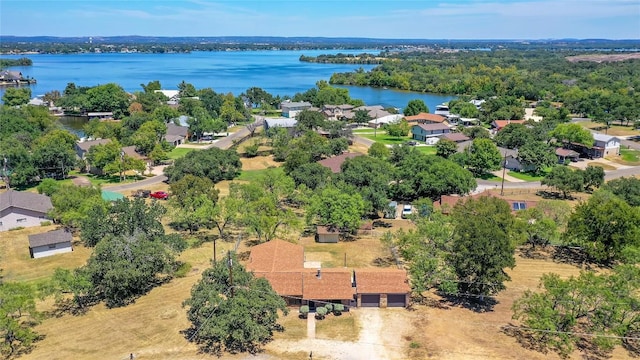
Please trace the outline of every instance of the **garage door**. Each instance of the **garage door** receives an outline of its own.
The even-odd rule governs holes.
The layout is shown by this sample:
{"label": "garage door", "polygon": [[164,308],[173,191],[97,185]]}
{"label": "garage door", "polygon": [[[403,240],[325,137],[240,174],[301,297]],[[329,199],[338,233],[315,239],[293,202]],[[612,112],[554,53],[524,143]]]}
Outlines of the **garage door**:
{"label": "garage door", "polygon": [[361,297],[361,306],[364,307],[378,307],[380,302],[380,295],[378,294],[372,294],[364,295],[364,293]]}
{"label": "garage door", "polygon": [[387,306],[390,307],[405,307],[406,305],[405,300],[406,302],[406,298],[405,294],[388,294],[387,297]]}

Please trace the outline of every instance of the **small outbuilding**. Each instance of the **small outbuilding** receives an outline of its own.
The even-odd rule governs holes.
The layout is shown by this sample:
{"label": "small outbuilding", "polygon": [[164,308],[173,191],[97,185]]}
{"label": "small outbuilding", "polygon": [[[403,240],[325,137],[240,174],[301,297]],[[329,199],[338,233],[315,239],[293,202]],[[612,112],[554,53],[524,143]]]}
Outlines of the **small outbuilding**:
{"label": "small outbuilding", "polygon": [[31,258],[39,258],[73,251],[72,246],[72,235],[68,230],[63,229],[56,230],[44,233],[29,235],[29,250]]}
{"label": "small outbuilding", "polygon": [[335,228],[324,226],[317,226],[316,233],[316,241],[320,243],[337,243],[339,240],[339,231]]}

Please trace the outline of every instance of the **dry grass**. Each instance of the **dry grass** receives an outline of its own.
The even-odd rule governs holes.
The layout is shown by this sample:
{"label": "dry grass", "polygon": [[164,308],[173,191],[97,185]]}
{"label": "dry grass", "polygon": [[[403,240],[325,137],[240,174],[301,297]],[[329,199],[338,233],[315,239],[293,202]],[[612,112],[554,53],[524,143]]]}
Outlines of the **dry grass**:
{"label": "dry grass", "polygon": [[595,161],[589,163],[590,166],[598,166],[603,168],[603,170],[615,170],[618,168],[609,164],[604,163]]}
{"label": "dry grass", "polygon": [[[616,136],[640,135],[640,131],[633,128],[633,126],[626,126],[611,124],[610,128],[606,132],[607,135]],[[604,133],[604,123],[591,122],[587,121],[585,122],[579,122],[580,125],[589,129],[597,129],[599,131]]]}
{"label": "dry grass", "polygon": [[353,312],[346,312],[339,316],[328,315],[322,320],[316,320],[316,338],[323,339],[328,339],[346,341],[352,341],[358,338],[360,331],[360,325]]}
{"label": "dry grass", "polygon": [[373,261],[377,258],[384,258],[390,256],[389,250],[383,247],[379,239],[370,237],[363,237],[353,241],[341,241],[337,243],[316,243],[313,237],[303,237],[298,242],[305,247],[305,259],[308,261],[322,261],[322,267],[329,268],[345,266],[345,254],[346,256],[346,266],[351,268],[360,268],[375,267]]}
{"label": "dry grass", "polygon": [[91,253],[91,249],[84,247],[76,236],[74,237],[73,248],[72,252],[36,259],[30,258],[28,236],[34,234],[50,231],[56,229],[55,225],[26,228],[19,230],[3,232],[1,234],[2,241],[0,241],[0,266],[5,281],[18,281],[35,282],[44,280],[50,277],[56,268],[72,269],[84,265]]}
{"label": "dry grass", "polygon": [[307,320],[298,317],[299,313],[297,307],[291,307],[288,315],[285,316],[281,314],[278,323],[284,327],[284,332],[278,332],[274,333],[274,339],[278,339],[297,340],[306,338],[307,334]]}
{"label": "dry grass", "polygon": [[241,158],[240,160],[242,163],[242,170],[260,170],[265,169],[271,167],[278,167],[282,165],[282,163],[274,161],[272,154],[267,156],[258,156],[251,158]]}

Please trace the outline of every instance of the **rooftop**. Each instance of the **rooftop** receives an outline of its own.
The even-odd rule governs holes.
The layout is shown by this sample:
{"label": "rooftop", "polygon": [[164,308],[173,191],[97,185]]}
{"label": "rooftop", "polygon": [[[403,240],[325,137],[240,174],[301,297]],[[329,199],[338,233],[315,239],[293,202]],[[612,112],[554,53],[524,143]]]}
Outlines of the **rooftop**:
{"label": "rooftop", "polygon": [[355,273],[357,289],[357,293],[406,293],[410,291],[410,287],[408,283],[406,271],[402,269],[378,269],[373,268],[369,269],[356,269]]}
{"label": "rooftop", "polygon": [[443,130],[447,130],[451,129],[446,125],[441,123],[433,123],[429,124],[419,124],[412,126],[415,127],[419,127],[424,130],[427,131]]}
{"label": "rooftop", "polygon": [[32,248],[49,245],[61,243],[72,242],[72,233],[64,229],[57,229],[49,232],[29,235],[29,247]]}
{"label": "rooftop", "polygon": [[341,173],[341,166],[346,160],[350,158],[354,158],[363,154],[357,153],[346,153],[318,161],[319,164],[328,168],[334,173]]}
{"label": "rooftop", "polygon": [[430,122],[441,123],[445,121],[446,119],[445,117],[441,115],[421,112],[421,113],[411,116],[406,116],[405,119],[409,122],[429,121]]}
{"label": "rooftop", "polygon": [[286,241],[275,239],[253,247],[249,259],[247,266],[248,270],[256,272],[280,272],[290,270],[295,270],[302,269],[304,260],[304,248],[300,245],[290,243]]}
{"label": "rooftop", "polygon": [[53,208],[50,198],[48,196],[24,191],[17,191],[10,189],[0,195],[0,212],[11,207],[30,210],[39,212],[46,213]]}

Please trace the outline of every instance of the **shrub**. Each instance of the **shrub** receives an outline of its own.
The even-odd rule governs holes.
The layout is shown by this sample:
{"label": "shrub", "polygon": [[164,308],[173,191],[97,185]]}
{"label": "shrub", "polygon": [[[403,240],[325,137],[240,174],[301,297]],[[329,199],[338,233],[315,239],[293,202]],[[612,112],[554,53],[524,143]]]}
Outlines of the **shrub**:
{"label": "shrub", "polygon": [[24,229],[26,227],[20,226],[18,227],[10,228],[9,231],[15,231]]}
{"label": "shrub", "polygon": [[308,305],[304,305],[299,308],[300,317],[303,318],[307,318],[307,316],[309,312],[309,306]]}
{"label": "shrub", "polygon": [[344,310],[344,305],[342,304],[334,304],[333,307],[333,311],[334,315],[338,316],[341,315]]}
{"label": "shrub", "polygon": [[175,274],[176,277],[181,278],[185,277],[189,272],[191,270],[192,266],[190,263],[184,262],[183,264],[182,262],[176,271]]}
{"label": "shrub", "polygon": [[316,316],[315,314],[316,319],[320,320],[324,319],[326,314],[327,314],[327,309],[324,307],[319,307],[317,308],[316,309]]}
{"label": "shrub", "polygon": [[331,313],[332,312],[334,307],[332,303],[327,303],[325,306],[325,307],[327,311],[327,313]]}
{"label": "shrub", "polygon": [[249,145],[245,147],[245,156],[249,158],[250,158],[254,157],[258,155],[259,146],[260,144],[256,142],[255,144]]}
{"label": "shrub", "polygon": [[43,226],[48,226],[52,224],[52,222],[50,221],[44,221],[40,222],[40,225]]}

